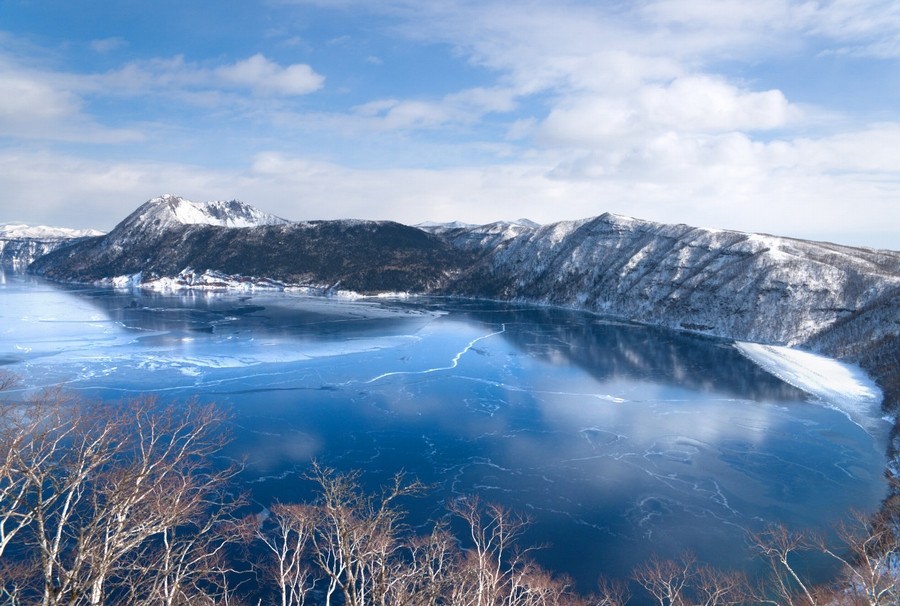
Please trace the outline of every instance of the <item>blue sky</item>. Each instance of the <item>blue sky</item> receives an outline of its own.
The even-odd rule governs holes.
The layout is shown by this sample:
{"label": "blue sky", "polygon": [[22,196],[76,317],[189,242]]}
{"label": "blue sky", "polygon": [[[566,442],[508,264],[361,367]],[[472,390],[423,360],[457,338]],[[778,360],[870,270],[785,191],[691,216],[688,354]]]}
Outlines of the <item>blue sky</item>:
{"label": "blue sky", "polygon": [[278,0],[264,1],[0,0],[0,221],[108,229],[146,199],[170,192],[195,200],[239,199],[288,219],[372,218],[406,222],[461,220],[476,223],[525,217],[545,223],[613,212],[647,219],[900,249],[900,4],[893,0],[668,0],[548,1]]}

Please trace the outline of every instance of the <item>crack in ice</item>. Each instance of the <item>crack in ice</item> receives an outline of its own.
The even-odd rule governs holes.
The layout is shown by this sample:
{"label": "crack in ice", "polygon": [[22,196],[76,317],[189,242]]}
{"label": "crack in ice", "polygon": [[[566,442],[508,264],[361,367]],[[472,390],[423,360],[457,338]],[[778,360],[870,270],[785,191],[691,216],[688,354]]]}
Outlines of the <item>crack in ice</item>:
{"label": "crack in ice", "polygon": [[364,384],[371,384],[387,377],[401,375],[422,375],[440,371],[453,370],[457,367],[462,356],[469,352],[478,342],[506,332],[506,324],[503,323],[500,330],[474,339],[467,344],[465,348],[460,351],[452,358],[449,366],[433,368],[417,371],[395,371],[384,373],[364,382]]}

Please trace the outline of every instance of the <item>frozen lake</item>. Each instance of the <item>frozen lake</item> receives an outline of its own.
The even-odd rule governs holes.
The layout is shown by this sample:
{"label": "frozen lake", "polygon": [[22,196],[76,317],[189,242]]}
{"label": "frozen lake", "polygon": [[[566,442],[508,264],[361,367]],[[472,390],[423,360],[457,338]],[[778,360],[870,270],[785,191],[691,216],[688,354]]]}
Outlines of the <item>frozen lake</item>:
{"label": "frozen lake", "polygon": [[[744,532],[777,521],[799,528],[826,529],[852,508],[873,511],[887,490],[882,476],[889,425],[866,390],[803,392],[755,364],[731,342],[639,326],[576,312],[460,300],[344,301],[311,298],[285,293],[209,294],[160,294],[58,286],[8,273],[0,285],[0,367],[20,375],[27,389],[60,384],[83,395],[114,399],[151,391],[174,405],[192,397],[219,403],[234,411],[235,439],[224,456],[247,459],[242,479],[259,506],[311,496],[302,476],[312,458],[341,469],[363,469],[373,488],[401,468],[436,486],[429,497],[411,502],[413,524],[440,513],[446,500],[473,493],[528,514],[534,520],[527,540],[547,544],[537,558],[555,570],[572,574],[583,588],[591,588],[598,575],[627,576],[632,567],[653,553],[668,557],[690,548],[703,560],[730,567],[748,567]],[[770,371],[782,354],[765,349]]]}

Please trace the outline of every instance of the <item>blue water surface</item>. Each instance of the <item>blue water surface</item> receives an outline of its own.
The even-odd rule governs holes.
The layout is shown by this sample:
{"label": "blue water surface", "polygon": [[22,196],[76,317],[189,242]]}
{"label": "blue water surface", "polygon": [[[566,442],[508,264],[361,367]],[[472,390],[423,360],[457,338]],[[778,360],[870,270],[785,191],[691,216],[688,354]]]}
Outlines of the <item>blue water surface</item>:
{"label": "blue water surface", "polygon": [[312,497],[312,486],[304,478],[312,459],[343,470],[360,469],[373,489],[401,469],[434,486],[428,496],[407,502],[412,525],[425,529],[429,520],[444,514],[447,501],[472,494],[530,516],[527,543],[546,545],[535,554],[544,565],[573,576],[581,588],[591,590],[598,576],[627,577],[633,567],[653,554],[670,558],[687,549],[718,566],[753,569],[745,533],[773,522],[824,532],[854,508],[872,512],[887,491],[882,475],[888,431],[866,431],[842,414],[761,370],[726,341],[647,327],[580,312],[488,302],[424,299],[347,301],[276,292],[167,294],[55,285],[16,273],[0,278],[0,366],[21,376],[25,387],[7,398],[57,383],[86,396],[115,400],[150,391],[174,407],[191,398],[219,403],[234,413],[234,439],[222,457],[245,461],[240,480],[258,507]]}

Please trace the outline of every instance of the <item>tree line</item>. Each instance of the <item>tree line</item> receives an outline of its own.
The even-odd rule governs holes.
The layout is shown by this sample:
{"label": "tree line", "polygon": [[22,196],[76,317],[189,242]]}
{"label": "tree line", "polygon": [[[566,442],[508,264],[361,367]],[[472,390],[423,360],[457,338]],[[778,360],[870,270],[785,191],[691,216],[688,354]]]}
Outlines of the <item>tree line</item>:
{"label": "tree line", "polygon": [[[747,536],[769,573],[756,579],[703,564],[688,553],[675,560],[653,558],[637,567],[628,580],[600,580],[593,594],[578,593],[569,579],[539,567],[522,538],[528,520],[508,509],[471,497],[450,502],[447,516],[465,531],[452,533],[447,519],[435,522],[427,533],[417,533],[405,523],[404,500],[427,490],[420,482],[400,475],[376,493],[362,489],[359,472],[341,472],[313,463],[307,475],[317,486],[317,498],[307,503],[274,503],[260,513],[235,488],[239,466],[223,464],[216,456],[227,441],[227,417],[218,408],[194,403],[167,407],[148,397],[117,404],[77,401],[56,390],[25,401],[0,400],[0,602],[12,605],[258,605],[305,606],[621,606],[637,602],[668,606],[731,606],[760,603],[773,606],[896,605],[900,600],[899,503],[890,499],[875,516],[856,515],[838,529],[839,547],[778,525]],[[825,585],[811,583],[796,562],[805,551],[817,552],[837,563],[841,575]],[[0,391],[12,383],[11,377],[0,377]]]}

